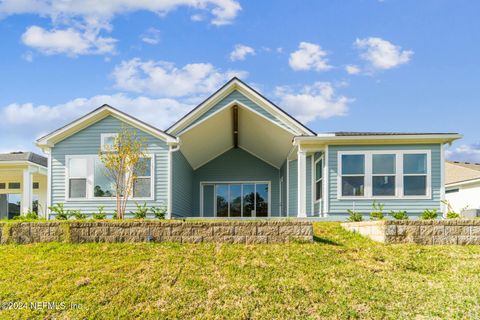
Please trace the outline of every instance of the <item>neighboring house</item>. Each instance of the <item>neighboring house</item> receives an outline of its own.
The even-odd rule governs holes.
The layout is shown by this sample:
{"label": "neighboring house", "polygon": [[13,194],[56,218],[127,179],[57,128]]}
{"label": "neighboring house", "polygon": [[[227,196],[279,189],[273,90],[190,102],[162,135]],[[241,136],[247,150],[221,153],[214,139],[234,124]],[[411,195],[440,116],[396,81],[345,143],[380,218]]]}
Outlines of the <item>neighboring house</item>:
{"label": "neighboring house", "polygon": [[21,214],[31,211],[35,211],[41,216],[46,215],[47,205],[47,158],[30,152],[14,152],[6,154],[0,154],[0,219],[11,219]]}
{"label": "neighboring house", "polygon": [[417,215],[425,209],[440,208],[444,194],[443,183],[444,145],[460,138],[459,134],[437,133],[371,133],[345,132],[317,134],[237,78],[234,78],[164,132],[106,105],[59,129],[37,140],[37,145],[48,154],[50,186],[48,196],[49,204],[64,203],[66,209],[79,209],[86,213],[94,212],[100,204],[110,213],[115,207],[111,185],[102,174],[102,165],[97,156],[103,145],[108,144],[123,126],[136,130],[148,143],[150,170],[146,173],[127,210],[133,210],[135,202],[167,207],[167,217],[322,217],[332,219],[345,219],[349,208],[368,214],[374,200],[385,203],[385,210],[404,210]]}
{"label": "neighboring house", "polygon": [[456,212],[460,212],[465,209],[470,210],[480,209],[480,164],[478,163],[461,162],[453,161],[447,161],[445,165],[446,176],[445,180],[446,198],[452,207]]}

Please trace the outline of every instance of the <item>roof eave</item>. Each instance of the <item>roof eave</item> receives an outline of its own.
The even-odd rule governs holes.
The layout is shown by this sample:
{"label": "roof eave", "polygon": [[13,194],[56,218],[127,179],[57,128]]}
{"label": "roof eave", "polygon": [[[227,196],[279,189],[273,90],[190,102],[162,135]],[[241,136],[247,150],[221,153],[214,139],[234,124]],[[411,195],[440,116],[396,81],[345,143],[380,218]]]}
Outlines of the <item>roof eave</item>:
{"label": "roof eave", "polygon": [[349,143],[357,144],[364,143],[398,143],[402,142],[409,143],[441,143],[443,144],[450,143],[463,137],[461,134],[438,134],[430,135],[426,134],[412,135],[376,135],[342,136],[338,136],[327,134],[326,135],[310,136],[298,136],[294,138],[294,144],[323,144],[338,143],[342,144]]}

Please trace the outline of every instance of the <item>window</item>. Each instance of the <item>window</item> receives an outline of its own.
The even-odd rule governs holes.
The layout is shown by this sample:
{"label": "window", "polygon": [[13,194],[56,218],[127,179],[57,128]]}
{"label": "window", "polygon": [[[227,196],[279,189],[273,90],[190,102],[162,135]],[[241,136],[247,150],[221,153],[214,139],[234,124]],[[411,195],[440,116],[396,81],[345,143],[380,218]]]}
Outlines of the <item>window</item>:
{"label": "window", "polygon": [[315,201],[317,201],[323,198],[323,158],[319,158],[315,163]]}
{"label": "window", "polygon": [[11,189],[19,189],[21,188],[21,184],[18,182],[12,182],[8,184],[8,188]]}
{"label": "window", "polygon": [[342,175],[341,179],[342,189],[342,196],[363,196],[365,191],[365,155],[341,155],[341,163]]}
{"label": "window", "polygon": [[101,134],[101,150],[104,151],[113,151],[113,148],[115,140],[118,136],[118,134],[114,133],[104,133],[106,134]]}
{"label": "window", "polygon": [[344,152],[339,152],[338,158],[339,166],[339,177],[338,182],[339,186],[338,197],[375,198],[420,198],[431,196],[430,183],[431,178],[430,165],[430,151],[426,151],[382,151]]}
{"label": "window", "polygon": [[[106,169],[99,157],[95,155],[84,155],[80,156],[67,156],[68,170],[67,174],[68,192],[68,198],[75,199],[87,198],[88,199],[110,199],[116,196],[115,190],[115,186],[112,180],[108,177]],[[154,156],[141,159],[137,167],[133,169],[137,177],[133,183],[133,199],[138,198],[149,198],[153,195],[152,174],[154,171]]]}
{"label": "window", "polygon": [[39,189],[39,182],[33,182],[33,186],[32,184],[33,189]]}
{"label": "window", "polygon": [[134,182],[133,194],[134,198],[147,198],[151,197],[151,175],[152,171],[151,164],[151,158],[141,158],[138,163],[134,170],[134,174],[136,178]]}
{"label": "window", "polygon": [[396,154],[372,154],[372,166],[373,164],[372,173],[373,177],[372,186],[374,196],[395,196],[395,185],[396,163]]}
{"label": "window", "polygon": [[426,195],[427,191],[427,154],[405,154],[403,159],[404,177],[404,195]]}
{"label": "window", "polygon": [[77,157],[68,159],[68,172],[69,194],[69,198],[86,198],[87,194],[87,179],[88,163],[88,159],[84,157]]}
{"label": "window", "polygon": [[113,197],[116,195],[113,181],[106,175],[106,169],[104,165],[100,159],[96,158],[94,161],[94,197]]}
{"label": "window", "polygon": [[0,183],[0,189],[6,189],[6,183]]}

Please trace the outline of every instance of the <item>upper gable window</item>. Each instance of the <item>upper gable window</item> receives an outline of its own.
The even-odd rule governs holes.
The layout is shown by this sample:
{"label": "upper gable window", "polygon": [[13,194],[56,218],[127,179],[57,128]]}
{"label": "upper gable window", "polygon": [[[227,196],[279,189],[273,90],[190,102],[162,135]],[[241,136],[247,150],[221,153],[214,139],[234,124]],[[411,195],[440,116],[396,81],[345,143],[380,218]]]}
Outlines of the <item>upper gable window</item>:
{"label": "upper gable window", "polygon": [[118,134],[116,133],[103,133],[105,134],[101,134],[101,150],[104,151],[113,151],[115,140],[118,136]]}

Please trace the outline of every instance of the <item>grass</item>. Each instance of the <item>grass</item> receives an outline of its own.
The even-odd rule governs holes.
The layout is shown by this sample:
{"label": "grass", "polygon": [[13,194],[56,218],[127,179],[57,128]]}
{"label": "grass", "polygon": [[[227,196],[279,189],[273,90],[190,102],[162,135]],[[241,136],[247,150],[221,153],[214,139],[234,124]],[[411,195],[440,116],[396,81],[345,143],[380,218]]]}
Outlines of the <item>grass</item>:
{"label": "grass", "polygon": [[480,246],[446,246],[382,245],[342,230],[338,223],[314,223],[315,242],[311,244],[257,245],[148,243],[136,244],[62,244],[58,243],[0,246],[0,302],[26,302],[37,301],[73,303],[81,305],[79,309],[51,310],[0,310],[0,318],[16,319],[33,318],[198,318],[274,319],[279,318],[330,318],[334,319],[355,318],[383,319],[416,318],[480,318]]}

